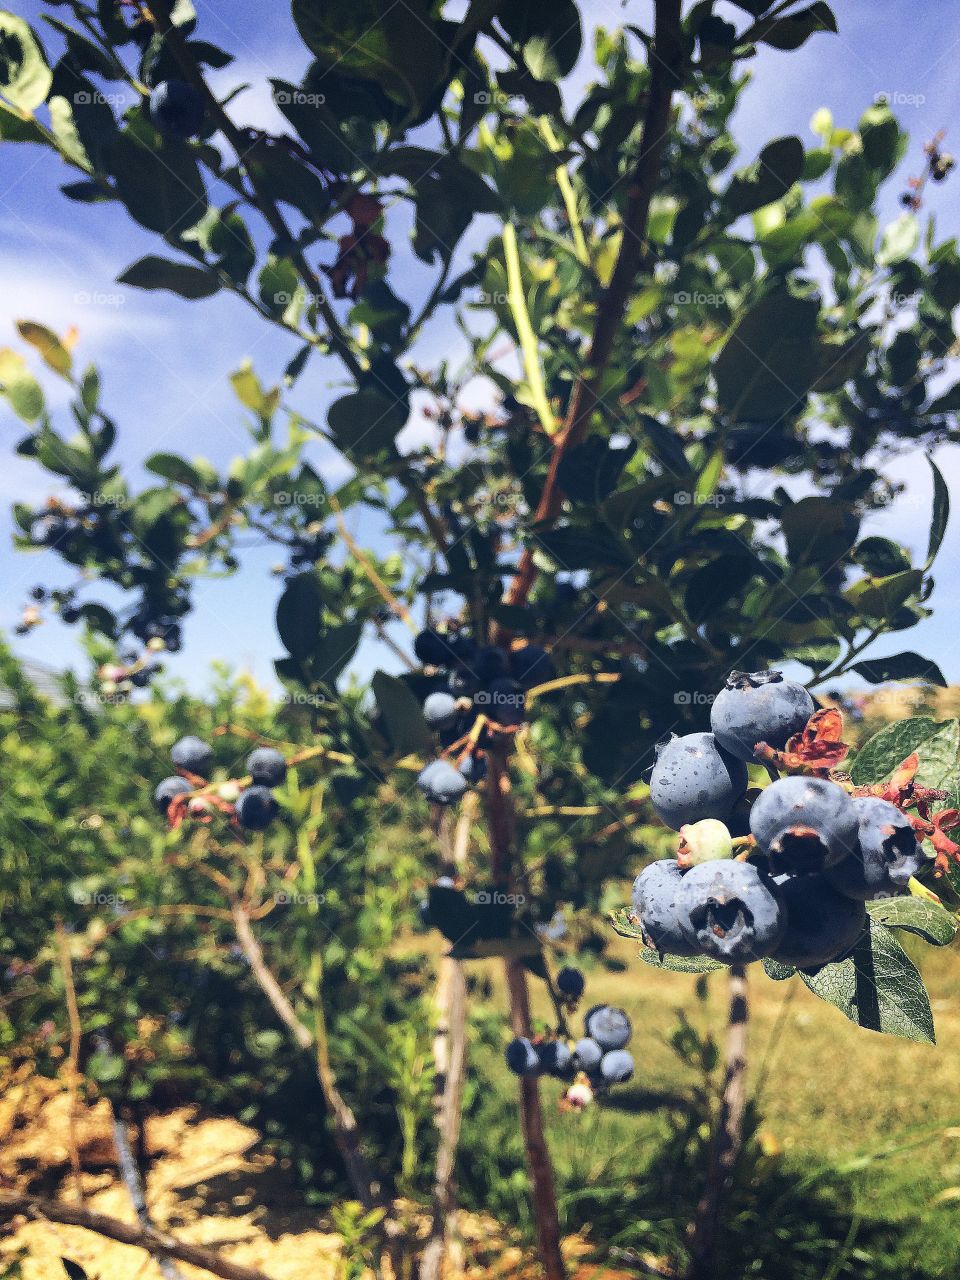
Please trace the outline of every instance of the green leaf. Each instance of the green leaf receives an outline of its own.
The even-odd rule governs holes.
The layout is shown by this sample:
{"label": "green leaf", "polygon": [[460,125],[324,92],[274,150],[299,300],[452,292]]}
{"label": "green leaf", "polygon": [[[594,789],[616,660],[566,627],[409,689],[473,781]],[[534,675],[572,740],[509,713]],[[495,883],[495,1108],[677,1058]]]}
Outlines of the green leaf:
{"label": "green leaf", "polygon": [[150,472],[173,482],[201,492],[207,488],[199,471],[183,457],[172,453],[158,452],[147,459],[144,465]]}
{"label": "green leaf", "polygon": [[783,981],[787,980],[795,975],[797,971],[794,967],[769,958],[762,959],[762,966],[766,975],[775,981]]}
{"label": "green leaf", "polygon": [[654,952],[644,947],[639,952],[640,959],[646,964],[656,969],[663,971],[686,974],[701,974],[719,971],[725,968],[721,963],[702,956],[687,957],[669,955],[659,956]]}
{"label": "green leaf", "polygon": [[117,133],[107,147],[107,161],[118,194],[133,218],[146,228],[173,239],[197,223],[207,209],[206,190],[196,161],[187,146],[164,146],[162,151],[154,151],[128,133]]}
{"label": "green leaf", "polygon": [[958,931],[956,918],[942,906],[921,898],[907,895],[867,904],[867,909],[873,921],[889,928],[897,928],[915,934],[931,945],[944,946],[952,942]]}
{"label": "green leaf", "polygon": [[948,523],[950,507],[949,490],[943,475],[931,455],[926,455],[933,475],[933,506],[925,567],[929,568],[933,563],[942,544]]}
{"label": "green leaf", "polygon": [[871,921],[869,931],[846,960],[826,966],[813,976],[801,974],[802,979],[811,991],[836,1007],[850,1020],[863,1028],[923,1043],[935,1044],[934,1026],[929,1000],[919,973],[891,932],[883,926]]}
{"label": "green leaf", "polygon": [[855,583],[843,593],[845,598],[861,613],[869,617],[888,620],[912,596],[919,592],[923,579],[922,571],[913,569],[878,578],[867,578]]}
{"label": "green leaf", "polygon": [[794,136],[775,139],[765,146],[752,166],[735,176],[724,196],[724,205],[728,216],[735,218],[769,204],[783,196],[803,174],[805,158],[804,148],[800,139]]}
{"label": "green leaf", "polygon": [[899,765],[936,731],[937,723],[931,717],[911,717],[885,727],[868,740],[856,755],[850,767],[851,776],[855,786],[869,785],[885,781]]}
{"label": "green leaf", "polygon": [[802,407],[818,369],[816,334],[818,303],[813,299],[801,299],[781,290],[760,299],[736,324],[714,364],[719,409],[733,420],[772,421]]}
{"label": "green leaf", "polygon": [[373,675],[372,690],[378,706],[382,714],[393,749],[398,755],[405,755],[430,749],[433,741],[432,735],[423,715],[420,703],[406,682],[379,670]]}
{"label": "green leaf", "polygon": [[292,657],[301,661],[310,657],[315,650],[321,627],[321,595],[319,585],[313,573],[304,573],[291,578],[278,602],[276,612],[276,625],[281,640]]}
{"label": "green leaf", "polygon": [[33,422],[40,418],[44,411],[44,399],[40,385],[30,372],[22,356],[9,348],[0,348],[0,390],[6,398],[14,412],[26,422]]}
{"label": "green leaf", "polygon": [[149,254],[128,267],[118,278],[118,282],[146,290],[168,290],[184,298],[194,300],[211,296],[220,290],[220,283],[215,273],[206,269],[188,265]]}
{"label": "green leaf", "polygon": [[390,446],[409,418],[409,402],[404,398],[392,398],[385,392],[368,386],[339,399],[329,407],[327,421],[336,443],[345,452],[368,456]]}
{"label": "green leaf", "polygon": [[920,238],[920,228],[918,220],[913,214],[905,212],[885,228],[877,255],[877,264],[887,266],[902,262],[910,256],[918,246]]}
{"label": "green leaf", "polygon": [[310,667],[313,679],[333,687],[343,670],[354,656],[362,634],[362,624],[358,622],[351,622],[322,631],[315,639]]}
{"label": "green leaf", "polygon": [[24,112],[31,112],[45,101],[52,82],[52,75],[39,43],[28,23],[23,19],[9,12],[0,11],[0,94],[13,106]]}
{"label": "green leaf", "polygon": [[856,561],[870,576],[879,577],[893,574],[911,568],[910,560],[903,548],[891,540],[880,536],[871,536],[861,540],[855,549],[854,556]]}
{"label": "green leaf", "polygon": [[206,254],[214,258],[216,267],[223,271],[237,284],[245,284],[256,260],[256,251],[244,220],[231,206],[220,209],[211,206],[202,220],[185,235],[184,239],[196,241]]}
{"label": "green leaf", "polygon": [[790,559],[793,564],[820,564],[833,565],[852,549],[858,533],[858,518],[849,503],[834,499],[808,496],[784,508],[781,521]]}
{"label": "green leaf", "polygon": [[919,744],[918,751],[920,762],[916,777],[917,782],[925,787],[939,788],[951,785],[955,786],[960,768],[960,721],[951,718],[936,726],[936,730]]}
{"label": "green leaf", "polygon": [[645,945],[642,929],[630,919],[627,909],[620,909],[611,913],[609,917],[613,928],[620,936],[626,937],[641,943],[640,958],[646,963],[657,969],[679,973],[696,974],[712,972],[724,968],[720,962],[704,957],[680,957],[667,955],[659,956]]}
{"label": "green leaf", "polygon": [[813,34],[822,31],[837,33],[836,20],[828,4],[819,2],[789,15],[760,22],[743,34],[740,41],[763,42],[782,50],[796,50]]}
{"label": "green leaf", "polygon": [[627,568],[633,561],[618,540],[598,525],[592,528],[566,527],[535,529],[531,531],[532,545],[536,553],[543,552],[561,570],[572,570],[606,568]]}
{"label": "green leaf", "polygon": [[878,684],[887,681],[910,680],[917,679],[946,689],[947,683],[937,664],[912,651],[908,651],[886,657],[864,660],[854,664],[851,669],[861,675],[872,684]]}
{"label": "green leaf", "polygon": [[410,0],[399,6],[385,6],[377,0],[292,0],[293,18],[301,37],[316,59],[318,69],[377,83],[395,101],[416,114],[443,86],[448,66],[448,45],[444,38],[449,24],[434,22],[430,0]]}
{"label": "green leaf", "polygon": [[47,366],[62,376],[68,377],[72,369],[72,356],[54,332],[41,324],[30,321],[17,321],[17,328],[22,338],[33,346],[40,354]]}

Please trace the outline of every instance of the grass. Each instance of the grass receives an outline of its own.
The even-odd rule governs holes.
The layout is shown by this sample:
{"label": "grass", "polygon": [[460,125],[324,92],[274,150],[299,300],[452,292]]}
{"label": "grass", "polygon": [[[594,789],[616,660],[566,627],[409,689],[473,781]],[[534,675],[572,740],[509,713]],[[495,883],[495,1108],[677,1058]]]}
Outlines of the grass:
{"label": "grass", "polygon": [[[751,982],[751,1084],[758,1113],[756,1135],[733,1198],[727,1269],[717,1280],[749,1275],[771,1280],[838,1280],[842,1277],[952,1278],[960,1274],[960,1199],[950,1199],[950,1188],[960,1187],[960,1008],[957,1003],[958,949],[938,951],[920,945],[908,947],[924,970],[938,1030],[936,1048],[860,1031],[795,980],[775,984],[756,969]],[[594,1239],[670,1254],[682,1246],[683,1229],[699,1189],[705,1135],[702,1112],[690,1103],[706,1080],[701,1069],[681,1060],[669,1041],[682,1008],[700,1034],[723,1035],[726,997],[723,975],[710,976],[705,999],[697,1000],[693,978],[652,971],[635,959],[634,944],[619,940],[610,953],[628,966],[621,974],[597,968],[588,973],[588,1001],[618,1003],[629,1012],[635,1028],[632,1047],[638,1068],[635,1080],[580,1116],[560,1113],[555,1104],[562,1085],[543,1082],[544,1107],[567,1227],[591,1230]],[[473,1072],[494,1085],[481,1093],[465,1126],[463,1159],[465,1194],[529,1230],[523,1176],[517,1174],[515,1085],[494,1048],[475,1050]],[[483,966],[498,1008],[505,998],[498,966]],[[535,983],[535,1014],[550,1019],[541,984]]]}

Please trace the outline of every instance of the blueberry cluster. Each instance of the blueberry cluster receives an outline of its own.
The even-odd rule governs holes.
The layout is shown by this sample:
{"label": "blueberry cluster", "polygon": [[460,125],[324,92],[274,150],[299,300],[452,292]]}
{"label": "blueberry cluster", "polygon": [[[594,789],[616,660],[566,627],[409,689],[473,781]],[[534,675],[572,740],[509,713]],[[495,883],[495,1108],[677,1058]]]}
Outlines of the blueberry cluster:
{"label": "blueberry cluster", "polygon": [[[652,863],[641,872],[633,887],[632,912],[647,945],[661,955],[704,956],[732,965],[768,958],[811,972],[848,954],[867,928],[865,902],[906,892],[910,879],[923,867],[922,849],[911,821],[896,805],[876,796],[851,794],[851,789],[828,777],[797,775],[777,778],[749,803],[746,798],[747,763],[763,759],[764,748],[780,751],[805,728],[815,706],[807,690],[773,671],[747,675],[734,672],[712,706],[711,732],[675,737],[660,749],[651,779],[651,798],[658,815],[681,835],[678,857]],[[746,829],[736,842],[744,851],[737,856],[729,827],[746,818]]]}
{"label": "blueberry cluster", "polygon": [[[627,1048],[633,1030],[625,1010],[609,1005],[595,1005],[585,1014],[584,1035],[571,1046],[566,1040],[547,1038],[533,1040],[523,1037],[514,1038],[506,1047],[505,1060],[508,1068],[516,1075],[548,1075],[573,1083],[563,1099],[567,1105],[578,1109],[590,1101],[595,1093],[631,1079],[634,1071],[634,1060]],[[568,966],[557,974],[557,989],[571,1000],[577,1000],[584,990],[583,974],[578,970]]]}
{"label": "blueberry cluster", "polygon": [[469,786],[479,784],[486,774],[485,749],[494,734],[511,734],[525,719],[527,690],[552,678],[555,670],[547,651],[534,643],[510,650],[495,645],[479,644],[465,632],[425,629],[416,636],[414,650],[419,660],[436,674],[437,684],[424,700],[423,713],[430,728],[437,734],[444,752],[422,770],[417,780],[420,790],[432,804],[449,805],[460,799]]}
{"label": "blueberry cluster", "polygon": [[249,831],[264,831],[280,810],[272,791],[284,782],[287,772],[287,763],[281,752],[272,747],[257,747],[246,760],[246,770],[251,779],[250,785],[242,788],[230,781],[212,791],[206,788],[214,763],[213,748],[197,736],[187,735],[176,742],[171,751],[171,759],[178,772],[164,779],[156,788],[153,797],[156,808],[166,817],[172,818],[174,805],[182,817],[184,806],[193,817],[207,817],[213,809],[219,808],[234,815],[240,826]]}

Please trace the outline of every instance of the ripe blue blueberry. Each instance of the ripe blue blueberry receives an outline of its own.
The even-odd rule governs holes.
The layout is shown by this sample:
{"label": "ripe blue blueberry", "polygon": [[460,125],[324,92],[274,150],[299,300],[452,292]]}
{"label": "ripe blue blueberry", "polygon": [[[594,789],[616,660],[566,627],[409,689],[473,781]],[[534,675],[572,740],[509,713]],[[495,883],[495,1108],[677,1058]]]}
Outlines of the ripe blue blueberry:
{"label": "ripe blue blueberry", "polygon": [[186,779],[176,775],[164,779],[156,788],[153,795],[154,804],[160,813],[166,814],[172,801],[176,796],[186,794],[194,789]]}
{"label": "ripe blue blueberry", "polygon": [[250,831],[262,831],[267,828],[278,812],[278,805],[271,791],[266,786],[254,785],[241,792],[236,803],[236,815],[241,826]]}
{"label": "ripe blue blueberry", "polygon": [[556,987],[561,994],[569,999],[579,999],[582,995],[585,988],[585,979],[581,970],[572,966],[565,966],[558,971],[556,978]]}
{"label": "ripe blue blueberry", "polygon": [[562,1041],[546,1041],[537,1046],[540,1069],[545,1073],[563,1079],[572,1077],[574,1073],[573,1056],[567,1044]]}
{"label": "ripe blue blueberry", "polygon": [[650,782],[650,798],[655,811],[665,824],[675,830],[706,818],[725,820],[747,788],[747,765],[723,750],[710,733],[702,732],[672,738],[659,747]]}
{"label": "ripe blue blueberry", "polygon": [[487,771],[487,762],[485,756],[472,753],[465,757],[459,766],[459,770],[469,785],[476,785],[486,777]]}
{"label": "ripe blue blueberry", "polygon": [[585,1018],[585,1029],[588,1036],[594,1040],[605,1052],[624,1048],[630,1040],[632,1030],[629,1018],[624,1010],[613,1006],[596,1006],[588,1012]]}
{"label": "ripe blue blueberry", "polygon": [[521,648],[513,650],[509,655],[510,675],[520,684],[528,688],[544,683],[554,678],[556,672],[552,660],[546,650],[540,645],[528,644]]}
{"label": "ripe blue blueberry", "polygon": [[195,136],[203,125],[205,110],[202,95],[191,85],[175,78],[160,83],[151,92],[149,102],[149,118],[158,131],[167,136],[185,140]]}
{"label": "ripe blue blueberry", "polygon": [[776,876],[776,883],[785,905],[787,927],[778,945],[772,953],[772,958],[804,970],[815,970],[845,955],[857,942],[867,928],[866,910],[862,902],[837,892],[823,875],[811,874],[798,876]]}
{"label": "ripe blue blueberry", "polygon": [[761,850],[768,854],[772,870],[776,873],[818,872],[856,852],[858,837],[858,813],[852,799],[842,787],[826,779],[792,776],[775,781],[763,791],[753,804],[750,817],[751,830]]}
{"label": "ripe blue blueberry", "polygon": [[577,1067],[589,1074],[596,1072],[599,1068],[603,1054],[603,1050],[596,1040],[590,1037],[585,1037],[577,1042],[574,1048],[574,1056]]}
{"label": "ripe blue blueberry", "polygon": [[458,714],[456,700],[449,692],[437,691],[430,694],[426,699],[423,705],[423,714],[429,726],[436,731],[450,728],[456,720]]}
{"label": "ripe blue blueberry", "polygon": [[816,709],[814,701],[804,685],[785,679],[779,671],[751,673],[732,672],[724,688],[717,696],[711,709],[711,727],[717,740],[723,748],[740,759],[748,762],[755,759],[754,750],[758,743],[763,742],[777,749],[782,749],[790,737],[802,730]]}
{"label": "ripe blue blueberry", "polygon": [[420,773],[417,780],[417,785],[430,802],[443,805],[449,805],[462,797],[468,786],[467,780],[455,767],[446,760],[438,759],[427,765]]}
{"label": "ripe blue blueberry", "polygon": [[606,1084],[623,1083],[631,1079],[634,1072],[634,1060],[631,1054],[625,1048],[605,1053],[600,1062],[600,1077]]}
{"label": "ripe blue blueberry", "polygon": [[661,955],[691,956],[699,953],[699,947],[686,936],[681,928],[679,895],[683,876],[676,859],[664,859],[651,864],[638,875],[633,885],[632,912],[639,920],[646,944]]}
{"label": "ripe blue blueberry", "polygon": [[510,661],[506,650],[498,646],[483,646],[477,650],[469,665],[472,672],[483,686],[489,684],[493,681],[510,676]]}
{"label": "ripe blue blueberry", "polygon": [[728,964],[747,963],[771,954],[782,937],[786,922],[781,899],[770,879],[750,863],[728,860],[702,863],[685,874],[678,894],[681,927],[685,937],[705,955]]}
{"label": "ripe blue blueberry", "polygon": [[499,724],[506,726],[519,725],[524,720],[526,699],[521,685],[510,677],[504,677],[492,681],[485,692],[477,695],[476,704],[489,718]]}
{"label": "ripe blue blueberry", "polygon": [[922,849],[909,818],[894,805],[877,797],[857,797],[852,800],[858,816],[859,843],[856,852],[827,869],[826,876],[833,887],[849,897],[865,901],[905,893],[911,877],[916,875],[924,863]]}
{"label": "ripe blue blueberry", "polygon": [[189,735],[180,739],[171,749],[171,759],[176,767],[190,773],[203,777],[207,776],[213,763],[214,757],[213,749],[196,736]]}
{"label": "ripe blue blueberry", "polygon": [[443,667],[451,664],[454,659],[454,655],[450,643],[447,638],[435,630],[428,628],[420,632],[416,637],[413,644],[415,654],[421,663],[431,666]]}
{"label": "ripe blue blueberry", "polygon": [[522,1037],[517,1037],[507,1045],[505,1052],[505,1058],[507,1066],[511,1072],[520,1076],[537,1074],[540,1068],[540,1059],[536,1049],[529,1039]]}
{"label": "ripe blue blueberry", "polygon": [[284,782],[287,772],[287,765],[282,753],[274,748],[261,747],[254,750],[248,758],[246,765],[247,771],[251,776],[254,783],[271,788],[279,786]]}

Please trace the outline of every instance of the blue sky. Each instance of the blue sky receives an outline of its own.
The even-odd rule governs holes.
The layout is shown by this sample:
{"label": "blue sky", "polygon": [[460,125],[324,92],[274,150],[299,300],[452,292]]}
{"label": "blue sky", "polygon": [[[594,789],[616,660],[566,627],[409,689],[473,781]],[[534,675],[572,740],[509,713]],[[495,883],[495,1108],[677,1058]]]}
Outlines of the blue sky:
{"label": "blue sky", "polygon": [[[107,407],[122,427],[120,455],[137,479],[140,462],[159,448],[208,457],[220,466],[246,445],[240,410],[226,378],[249,355],[264,381],[276,382],[296,347],[228,296],[193,304],[164,293],[144,294],[114,283],[118,274],[136,258],[159,249],[155,238],[132,222],[119,205],[89,207],[67,201],[57,189],[70,175],[54,156],[38,148],[0,146],[0,346],[18,343],[13,321],[32,318],[62,332],[73,324],[79,329],[78,359],[100,365]],[[912,141],[900,177],[922,170],[922,143],[940,128],[948,128],[947,146],[960,149],[960,80],[955,71],[960,44],[960,6],[938,6],[935,23],[894,0],[837,0],[840,36],[816,36],[795,54],[765,50],[753,65],[754,78],[733,124],[747,164],[770,137],[794,133],[814,145],[808,121],[818,107],[829,106],[838,125],[852,125],[879,94],[887,94]],[[276,553],[250,553],[238,578],[198,584],[195,612],[187,623],[185,652],[169,660],[168,669],[199,689],[213,660],[225,659],[268,682],[279,649],[272,620],[278,582],[268,574]],[[236,63],[216,75],[216,88],[251,83],[232,109],[238,122],[280,128],[265,79],[274,74],[295,82],[308,61],[285,4],[235,0],[198,0],[199,35],[234,52]],[[0,542],[4,566],[0,628],[10,629],[31,583],[52,578],[53,558],[10,554],[8,507],[14,501],[37,502],[48,493],[41,471],[11,452],[21,429],[2,406],[0,410]],[[938,661],[948,678],[959,682],[957,568],[960,563],[960,516],[953,521],[939,561],[933,616],[911,632],[880,642],[878,654],[911,647]],[[903,501],[873,521],[870,532],[884,533],[921,552],[925,546],[930,485],[925,460],[918,456],[897,461],[895,474],[909,485]],[[324,407],[337,395],[341,374],[332,362],[314,361],[290,398],[309,418],[322,419]],[[76,663],[76,634],[52,620],[16,646],[19,653],[60,666]],[[923,216],[935,215],[938,238],[960,233],[957,178],[930,193]],[[395,288],[410,301],[429,288],[433,275],[408,252],[396,252],[392,266]],[[426,330],[415,355],[422,365],[457,350],[457,335],[447,311]],[[590,20],[608,26],[648,20],[650,4],[590,0]],[[16,10],[37,27],[50,53],[58,47],[37,0],[20,0]],[[311,447],[314,465],[332,480],[344,475],[342,462],[320,444]],[[363,651],[358,665],[397,668],[396,658],[372,644]],[[960,474],[957,449],[944,447],[936,455],[952,489]],[[881,211],[885,221],[896,217],[902,181],[890,183]],[[569,79],[568,97],[592,77],[587,56]],[[475,223],[462,252],[482,244],[490,229]],[[351,523],[362,542],[365,532],[353,516]],[[408,429],[413,435],[428,428],[415,421]],[[482,404],[485,388],[476,387],[476,402]]]}

